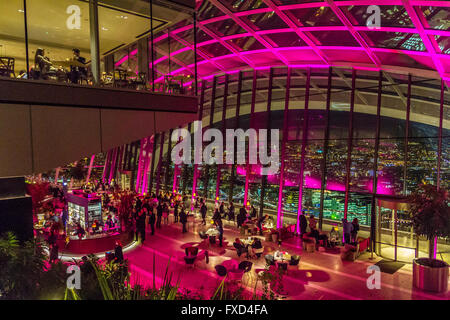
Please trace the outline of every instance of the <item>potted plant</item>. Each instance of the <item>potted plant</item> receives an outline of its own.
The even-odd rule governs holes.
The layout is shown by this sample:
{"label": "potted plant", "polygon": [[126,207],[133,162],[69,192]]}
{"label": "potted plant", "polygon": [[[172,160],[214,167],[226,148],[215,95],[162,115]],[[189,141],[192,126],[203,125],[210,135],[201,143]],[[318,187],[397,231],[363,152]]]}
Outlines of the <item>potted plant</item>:
{"label": "potted plant", "polygon": [[429,258],[419,258],[413,260],[413,285],[419,289],[436,292],[447,292],[449,267],[446,262],[435,259],[435,254],[434,239],[437,237],[450,237],[450,210],[449,195],[447,190],[438,188],[432,185],[422,185],[415,193],[410,196],[411,210],[410,212],[413,226],[417,236],[421,235],[426,237],[429,242]]}

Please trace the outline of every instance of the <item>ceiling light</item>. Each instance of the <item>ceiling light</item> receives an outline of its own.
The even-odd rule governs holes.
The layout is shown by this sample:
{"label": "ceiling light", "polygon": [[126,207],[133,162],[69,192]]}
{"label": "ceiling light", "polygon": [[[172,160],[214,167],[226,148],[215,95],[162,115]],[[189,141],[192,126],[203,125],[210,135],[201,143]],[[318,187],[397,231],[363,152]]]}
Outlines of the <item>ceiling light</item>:
{"label": "ceiling light", "polygon": [[24,10],[20,9],[19,8],[18,12],[23,13],[24,13]]}
{"label": "ceiling light", "polygon": [[105,31],[108,31],[108,29],[104,27],[100,28]]}

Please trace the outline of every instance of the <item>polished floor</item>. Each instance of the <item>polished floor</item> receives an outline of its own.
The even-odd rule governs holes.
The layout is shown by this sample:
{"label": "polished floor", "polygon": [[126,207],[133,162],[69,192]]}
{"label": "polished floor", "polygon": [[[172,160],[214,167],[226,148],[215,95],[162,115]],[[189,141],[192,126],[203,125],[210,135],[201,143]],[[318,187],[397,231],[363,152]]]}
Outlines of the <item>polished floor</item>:
{"label": "polished floor", "polygon": [[[197,219],[188,223],[188,233],[182,234],[181,229],[181,224],[170,223],[157,230],[152,237],[147,229],[146,239],[143,245],[138,245],[135,249],[128,251],[125,255],[129,260],[133,281],[148,286],[161,284],[167,269],[172,278],[172,283],[179,282],[179,286],[205,299],[209,299],[222,280],[213,267],[218,264],[244,261],[245,257],[238,258],[232,243],[236,237],[241,237],[234,224],[225,223],[224,246],[210,245],[199,238],[198,231],[205,229]],[[291,254],[297,254],[301,256],[299,270],[289,271],[283,278],[283,287],[282,296],[286,299],[319,300],[325,299],[340,300],[403,300],[419,299],[450,300],[450,293],[442,294],[437,294],[420,291],[412,288],[412,276],[411,265],[407,264],[393,274],[381,273],[381,288],[369,290],[367,286],[368,273],[366,268],[382,259],[375,256],[372,260],[370,253],[363,254],[354,262],[342,261],[338,252],[334,254],[321,251],[311,253],[303,252],[299,238],[295,237],[283,242],[281,249]],[[245,289],[243,294],[249,297],[254,293],[256,284],[256,292],[261,295],[262,289],[260,282],[256,282],[257,276],[255,270],[264,268],[266,260],[262,257],[258,259],[251,259],[253,266],[252,270],[244,275],[241,282]],[[183,259],[185,247],[191,245],[200,246],[199,256],[204,256],[204,250],[208,250],[210,258],[208,265],[203,257],[196,260],[194,267],[187,267]],[[273,251],[278,249],[278,245],[272,242],[263,242],[265,253]]]}

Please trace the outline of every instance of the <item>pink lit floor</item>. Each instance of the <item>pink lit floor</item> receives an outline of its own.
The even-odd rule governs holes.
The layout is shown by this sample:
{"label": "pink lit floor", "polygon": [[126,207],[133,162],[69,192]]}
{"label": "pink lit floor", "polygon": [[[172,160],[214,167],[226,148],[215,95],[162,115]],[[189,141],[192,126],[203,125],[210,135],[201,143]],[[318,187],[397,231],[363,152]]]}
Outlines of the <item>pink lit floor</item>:
{"label": "pink lit floor", "polygon": [[[284,242],[281,249],[292,254],[297,254],[301,256],[299,271],[290,271],[283,277],[283,284],[287,299],[306,300],[336,299],[343,300],[362,300],[377,299],[394,300],[425,299],[450,300],[450,293],[440,295],[421,291],[412,288],[412,277],[411,266],[407,264],[394,274],[381,273],[381,288],[371,290],[367,288],[366,282],[368,277],[367,267],[382,259],[375,256],[374,260],[369,260],[370,254],[366,253],[359,257],[357,261],[353,262],[342,261],[339,254],[334,254],[322,252],[307,253],[302,250],[300,240],[296,237]],[[246,259],[244,255],[238,258],[232,243],[236,237],[242,237],[235,226],[225,223],[224,247],[210,246],[205,242],[199,245],[200,253],[205,249],[209,251],[210,259],[208,264],[202,259],[198,259],[193,268],[186,266],[183,258],[184,254],[184,248],[188,245],[202,242],[197,232],[205,228],[197,222],[188,224],[189,233],[181,234],[181,224],[174,224],[162,225],[162,229],[156,229],[155,235],[151,236],[148,229],[145,243],[124,255],[129,259],[132,276],[132,281],[141,283],[146,286],[153,286],[153,262],[155,266],[156,285],[161,283],[168,265],[174,283],[179,279],[181,288],[187,289],[200,295],[205,299],[209,299],[222,280],[215,271],[214,266],[228,260],[242,261]],[[255,269],[262,269],[265,265],[264,255],[258,259],[250,259],[254,263],[253,269],[242,278],[242,284],[246,289],[246,294],[251,295],[254,291],[256,279]],[[263,242],[266,252],[277,249],[278,245],[271,242]],[[261,293],[259,284],[256,292]]]}

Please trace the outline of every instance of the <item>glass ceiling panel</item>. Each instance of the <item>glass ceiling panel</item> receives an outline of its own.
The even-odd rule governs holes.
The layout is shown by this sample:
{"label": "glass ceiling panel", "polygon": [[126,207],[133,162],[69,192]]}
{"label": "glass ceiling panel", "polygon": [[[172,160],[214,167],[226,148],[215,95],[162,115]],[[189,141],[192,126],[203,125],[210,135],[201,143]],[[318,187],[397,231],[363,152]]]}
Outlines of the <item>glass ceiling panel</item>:
{"label": "glass ceiling panel", "polygon": [[[379,6],[381,10],[381,27],[409,27],[413,28],[414,26],[407,12],[403,6],[391,5],[393,6]],[[372,13],[367,13],[368,6],[349,6],[347,7],[341,7],[342,11],[346,14],[347,18],[351,21],[353,25],[360,26],[366,26],[369,17]]]}
{"label": "glass ceiling panel", "polygon": [[241,37],[243,38],[238,38],[230,40],[227,40],[227,42],[235,46],[240,51],[246,51],[264,49],[265,47],[258,41],[253,37]]}
{"label": "glass ceiling panel", "polygon": [[219,21],[209,24],[205,25],[219,35],[224,36],[236,34],[244,33],[247,31],[241,27],[234,21],[230,19]]}
{"label": "glass ceiling panel", "polygon": [[[187,41],[192,44],[194,43],[194,36],[193,29],[190,29],[185,31],[175,34],[179,37]],[[211,37],[202,30],[200,29],[198,29],[197,36],[197,43],[201,43],[207,41],[212,40],[212,37]]]}
{"label": "glass ceiling panel", "polygon": [[223,16],[225,14],[221,11],[211,3],[208,1],[203,1],[200,7],[197,12],[198,12],[198,17],[199,21],[206,20],[215,17]]}
{"label": "glass ceiling panel", "polygon": [[319,8],[313,8],[297,9],[289,11],[291,18],[300,26],[304,26],[308,27],[309,26],[313,27],[314,26],[330,26],[343,25],[339,19],[333,12],[330,8],[326,7],[321,7]]}
{"label": "glass ceiling panel", "polygon": [[266,37],[273,41],[276,46],[279,47],[292,47],[307,46],[307,44],[294,32],[282,32],[284,33],[279,33],[267,35]]}
{"label": "glass ceiling panel", "polygon": [[419,35],[417,34],[402,33],[396,32],[368,31],[364,33],[372,40],[374,48],[375,47],[404,50],[419,51],[425,51],[425,47]]}
{"label": "glass ceiling panel", "polygon": [[440,48],[442,53],[446,54],[450,54],[450,37],[448,37],[434,36]]}
{"label": "glass ceiling panel", "polygon": [[220,0],[221,3],[225,4],[228,8],[234,12],[239,12],[256,9],[261,8],[267,8],[267,5],[261,0]]}
{"label": "glass ceiling panel", "polygon": [[221,56],[230,54],[231,52],[219,43],[214,43],[212,44],[206,45],[201,47],[203,51],[206,51],[207,53],[211,58]]}
{"label": "glass ceiling panel", "polygon": [[248,15],[246,19],[250,21],[256,26],[255,30],[270,30],[275,29],[288,28],[288,27],[284,21],[274,12],[273,11],[265,13]]}
{"label": "glass ceiling panel", "polygon": [[359,46],[359,45],[351,34],[350,32],[344,31],[333,31],[323,32],[315,31],[313,32],[309,32],[319,40],[322,46]]}
{"label": "glass ceiling panel", "polygon": [[442,30],[450,30],[450,8],[444,8],[428,6],[421,6],[420,9],[423,13],[428,23],[428,26],[424,26],[430,28]]}

